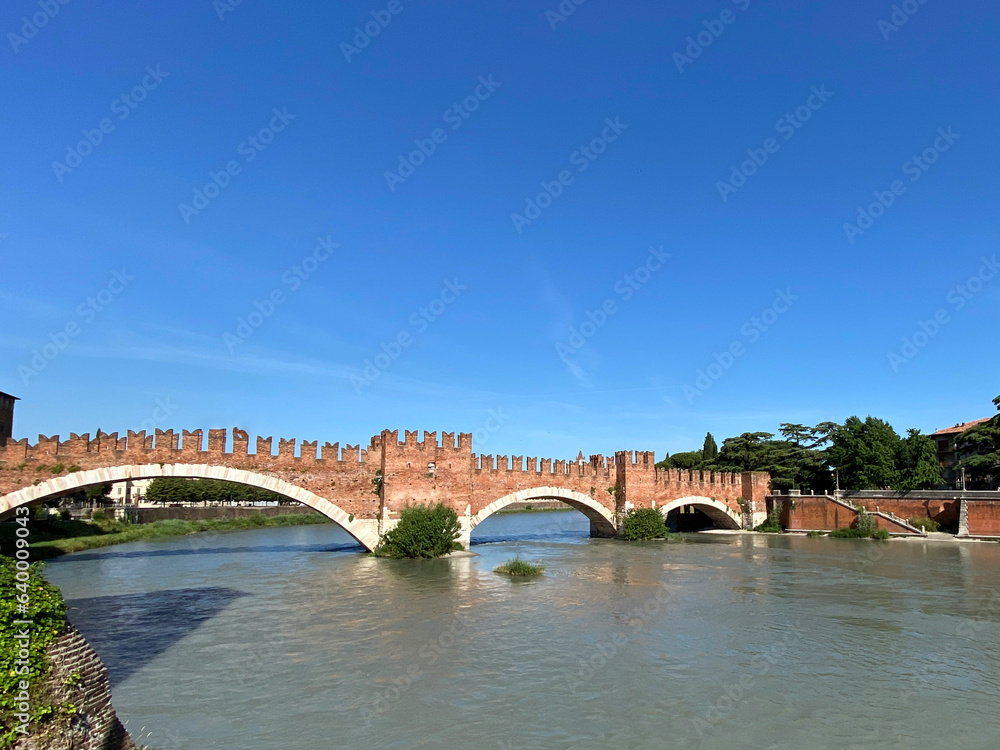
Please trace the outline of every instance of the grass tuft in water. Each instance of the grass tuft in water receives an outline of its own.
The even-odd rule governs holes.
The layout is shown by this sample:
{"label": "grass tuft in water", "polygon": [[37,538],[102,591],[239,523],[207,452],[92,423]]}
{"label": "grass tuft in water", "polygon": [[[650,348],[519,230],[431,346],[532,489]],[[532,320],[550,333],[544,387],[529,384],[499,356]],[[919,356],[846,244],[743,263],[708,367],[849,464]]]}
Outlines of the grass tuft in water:
{"label": "grass tuft in water", "polygon": [[535,565],[523,560],[519,555],[505,562],[494,569],[494,573],[508,575],[525,577],[538,576],[542,574],[544,570],[544,566]]}

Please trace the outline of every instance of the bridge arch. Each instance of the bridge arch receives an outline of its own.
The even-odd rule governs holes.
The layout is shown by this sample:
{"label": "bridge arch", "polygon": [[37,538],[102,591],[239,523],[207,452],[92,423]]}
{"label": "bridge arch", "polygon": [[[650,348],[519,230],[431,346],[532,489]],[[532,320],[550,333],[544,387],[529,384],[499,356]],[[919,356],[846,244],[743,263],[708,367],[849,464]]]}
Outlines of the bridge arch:
{"label": "bridge arch", "polygon": [[504,496],[494,501],[472,516],[468,528],[465,532],[466,542],[473,529],[493,514],[514,503],[525,502],[533,500],[559,500],[582,512],[591,521],[592,535],[611,537],[616,536],[615,516],[613,512],[588,495],[572,490],[556,487],[536,487],[521,490]]}
{"label": "bridge arch", "polygon": [[705,496],[690,496],[673,500],[659,508],[665,519],[670,512],[684,506],[692,506],[696,507],[707,515],[719,526],[726,529],[742,529],[742,520],[739,514],[735,513],[723,502]]}
{"label": "bridge arch", "polygon": [[80,471],[54,478],[0,497],[0,518],[8,515],[19,507],[36,505],[52,498],[92,485],[130,480],[170,477],[174,478],[217,479],[269,490],[305,505],[324,515],[342,528],[369,551],[373,550],[379,542],[377,521],[352,518],[335,504],[305,489],[275,477],[235,468],[198,464],[147,464],[143,465],[127,465]]}

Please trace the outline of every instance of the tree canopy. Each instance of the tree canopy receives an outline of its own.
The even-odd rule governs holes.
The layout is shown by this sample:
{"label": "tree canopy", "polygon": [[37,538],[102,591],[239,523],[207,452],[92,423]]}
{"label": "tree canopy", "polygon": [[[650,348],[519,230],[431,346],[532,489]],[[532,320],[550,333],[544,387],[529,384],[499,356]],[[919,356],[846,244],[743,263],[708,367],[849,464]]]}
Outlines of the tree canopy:
{"label": "tree canopy", "polygon": [[[724,440],[720,449],[715,449],[715,439],[709,432],[701,450],[676,453],[657,463],[658,467],[724,472],[765,471],[771,474],[773,490],[798,489],[806,492],[829,493],[835,488],[835,471],[839,474],[840,488],[849,490],[878,489],[914,490],[930,488],[942,483],[942,473],[932,438],[914,429],[908,430],[906,438],[901,438],[887,421],[868,416],[864,420],[854,415],[841,424],[828,420],[813,426],[784,422],[780,426],[781,439],[768,432],[748,432]],[[1000,414],[988,425],[981,425],[968,433],[970,442],[992,446],[993,454],[969,460],[972,465],[985,467],[982,471],[1000,473]]]}
{"label": "tree canopy", "polygon": [[987,422],[977,425],[962,433],[956,439],[956,448],[960,456],[966,453],[967,457],[960,460],[959,466],[964,467],[975,483],[984,483],[991,477],[1000,476],[1000,395],[993,400],[999,413]]}
{"label": "tree canopy", "polygon": [[184,504],[205,502],[212,503],[234,501],[261,503],[273,503],[288,500],[284,496],[256,487],[214,479],[188,479],[167,477],[153,479],[146,492],[146,501],[166,504],[179,503]]}

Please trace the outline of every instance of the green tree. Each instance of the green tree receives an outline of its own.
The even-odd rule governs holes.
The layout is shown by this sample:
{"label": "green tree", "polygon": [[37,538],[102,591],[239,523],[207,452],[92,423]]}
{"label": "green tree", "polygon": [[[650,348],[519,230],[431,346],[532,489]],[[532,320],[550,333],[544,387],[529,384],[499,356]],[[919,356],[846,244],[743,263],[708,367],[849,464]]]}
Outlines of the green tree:
{"label": "green tree", "polygon": [[689,470],[696,470],[701,468],[703,463],[702,455],[701,451],[695,451],[676,453],[670,457],[671,467],[674,468]]}
{"label": "green tree", "polygon": [[797,446],[801,446],[807,443],[812,439],[813,433],[813,429],[804,425],[793,423],[782,423],[780,426],[780,431],[785,440],[790,442]]}
{"label": "green tree", "polygon": [[657,539],[667,537],[668,533],[662,513],[656,508],[636,508],[628,510],[623,521],[622,538],[629,541]]}
{"label": "green tree", "polygon": [[899,454],[900,437],[887,422],[868,416],[863,422],[855,415],[846,420],[845,424],[832,433],[832,447],[828,450],[832,465],[838,470],[842,487],[852,490],[875,489],[890,489],[898,484],[897,458]]}
{"label": "green tree", "polygon": [[440,503],[433,507],[413,506],[402,509],[397,525],[383,536],[381,542],[376,550],[377,555],[395,558],[433,558],[438,557],[461,547],[456,541],[462,530],[456,512]]}
{"label": "green tree", "polygon": [[906,438],[900,441],[897,462],[897,467],[899,474],[898,489],[904,492],[917,489],[930,489],[939,484],[943,478],[942,468],[938,459],[933,440],[916,429],[909,429]]}
{"label": "green tree", "polygon": [[768,462],[769,452],[767,442],[773,437],[773,433],[763,432],[748,432],[736,437],[725,439],[719,455],[719,462],[722,466],[735,467],[737,471],[749,471],[762,470]]}
{"label": "green tree", "polygon": [[704,441],[702,452],[702,458],[707,463],[714,463],[718,456],[719,450],[716,442],[710,431],[708,432]]}
{"label": "green tree", "polygon": [[89,486],[84,489],[84,493],[85,501],[89,503],[97,503],[105,501],[112,488],[112,483],[106,483]]}
{"label": "green tree", "polygon": [[[961,460],[959,466],[964,467],[975,482],[986,483],[990,477],[1000,476],[1000,413],[989,421],[975,426],[961,433],[956,439],[956,447],[960,455],[965,454],[976,453]],[[1000,411],[1000,395],[992,401]]]}

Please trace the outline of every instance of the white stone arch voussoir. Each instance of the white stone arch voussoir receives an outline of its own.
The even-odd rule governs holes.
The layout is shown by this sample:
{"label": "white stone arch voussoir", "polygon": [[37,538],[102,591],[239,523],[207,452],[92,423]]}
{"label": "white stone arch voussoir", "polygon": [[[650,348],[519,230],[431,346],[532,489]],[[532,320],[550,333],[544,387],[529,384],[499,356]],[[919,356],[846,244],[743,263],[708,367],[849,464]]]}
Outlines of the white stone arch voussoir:
{"label": "white stone arch voussoir", "polygon": [[669,512],[683,506],[691,505],[697,507],[724,528],[738,529],[742,528],[742,520],[740,515],[733,512],[726,504],[714,499],[702,496],[689,496],[668,502],[659,508],[665,519]]}
{"label": "white stone arch voussoir", "polygon": [[48,499],[91,485],[141,479],[166,477],[216,479],[257,487],[277,493],[316,510],[337,524],[369,550],[373,550],[378,544],[377,523],[351,519],[347,513],[331,502],[305,489],[275,477],[235,468],[197,464],[149,464],[111,467],[76,472],[50,479],[37,485],[27,487],[0,497],[0,518],[21,507],[36,505]]}
{"label": "white stone arch voussoir", "polygon": [[471,518],[469,532],[491,515],[513,503],[552,499],[559,500],[582,512],[604,533],[610,536],[615,536],[616,526],[614,513],[586,494],[563,488],[553,487],[537,487],[518,491],[502,497],[486,506]]}

